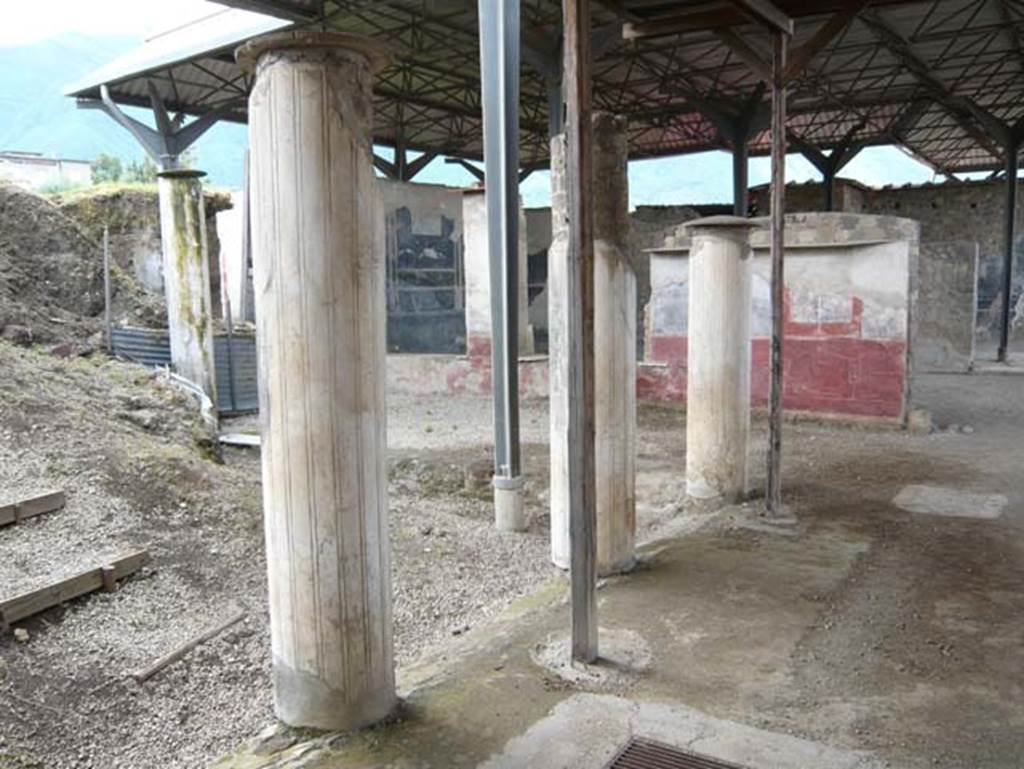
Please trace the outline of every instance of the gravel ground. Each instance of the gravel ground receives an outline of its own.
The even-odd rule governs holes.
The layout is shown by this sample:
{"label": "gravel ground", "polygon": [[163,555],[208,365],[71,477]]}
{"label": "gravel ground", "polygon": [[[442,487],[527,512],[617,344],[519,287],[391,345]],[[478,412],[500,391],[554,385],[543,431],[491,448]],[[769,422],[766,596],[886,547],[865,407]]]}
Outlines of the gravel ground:
{"label": "gravel ground", "polygon": [[[192,767],[205,765],[272,721],[258,451],[225,450],[222,465],[211,460],[202,440],[207,438],[185,398],[141,368],[97,358],[62,358],[0,344],[0,504],[53,488],[64,488],[69,499],[65,509],[1,530],[0,597],[17,594],[146,546],[153,562],[114,594],[94,593],[17,625],[30,633],[28,642],[18,643],[10,633],[0,638],[0,767]],[[464,467],[491,457],[483,443],[491,421],[488,401],[392,401],[390,494],[395,600],[396,661],[400,666],[426,655],[444,655],[446,639],[467,631],[550,577],[546,518],[541,514],[546,464],[526,491],[534,522],[525,536],[494,531],[488,493],[464,491]],[[150,662],[241,608],[250,612],[245,621],[140,686],[124,673]],[[449,414],[468,426],[452,441],[440,428]]]}
{"label": "gravel ground", "polygon": [[[0,769],[35,767],[196,767],[228,752],[272,721],[258,451],[226,448],[220,465],[211,456],[206,436],[186,399],[145,369],[96,357],[66,359],[0,344],[0,504],[54,487],[68,493],[67,508],[0,531],[0,596],[13,595],[143,546],[151,550],[153,563],[114,594],[95,593],[18,625],[30,633],[26,643],[0,636]],[[486,398],[390,397],[388,426],[397,664],[446,654],[446,641],[472,629],[549,578],[547,498],[547,408],[543,400],[522,403],[523,462],[530,531],[520,536],[494,531],[488,490],[467,491],[463,484],[468,467],[486,482],[490,461],[491,406]],[[797,506],[808,492],[807,479],[822,474],[859,483],[862,455],[900,457],[917,444],[976,459],[989,443],[1001,459],[1019,439],[1019,425],[992,415],[1020,413],[1020,398],[1005,400],[1012,377],[971,378],[977,412],[944,413],[943,407],[966,383],[964,376],[928,379],[916,391],[942,428],[955,419],[978,427],[979,436],[945,432],[921,439],[898,432],[809,424],[788,426],[786,464],[789,496]],[[642,541],[663,524],[696,521],[701,514],[684,506],[685,422],[678,409],[644,406],[638,415],[638,536]],[[141,686],[125,677],[125,671],[146,664],[240,609],[250,612],[246,620]],[[755,422],[750,459],[754,489],[763,483],[764,425]],[[229,426],[231,430],[252,429],[251,418]]]}

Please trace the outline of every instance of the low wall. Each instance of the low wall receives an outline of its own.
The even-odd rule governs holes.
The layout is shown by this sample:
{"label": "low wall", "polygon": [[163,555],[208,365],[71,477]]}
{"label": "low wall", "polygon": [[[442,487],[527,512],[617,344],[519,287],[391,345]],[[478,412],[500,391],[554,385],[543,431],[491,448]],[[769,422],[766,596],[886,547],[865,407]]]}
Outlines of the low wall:
{"label": "low wall", "polygon": [[[420,395],[440,395],[451,394],[490,395],[492,384],[490,355],[460,355],[388,354],[387,359],[387,392]],[[547,398],[549,394],[548,359],[542,356],[532,356],[519,359],[519,393],[522,398]]]}
{"label": "low wall", "polygon": [[[785,409],[829,415],[882,418],[902,421],[906,408],[908,386],[910,310],[913,304],[911,278],[918,266],[918,225],[899,218],[843,214],[809,213],[786,216],[785,330],[783,404]],[[642,367],[638,378],[639,398],[685,402],[687,368],[688,242],[682,241],[652,252],[652,294],[646,317],[648,364]],[[752,402],[756,407],[768,404],[771,315],[768,233],[763,229],[753,232],[752,331]]]}

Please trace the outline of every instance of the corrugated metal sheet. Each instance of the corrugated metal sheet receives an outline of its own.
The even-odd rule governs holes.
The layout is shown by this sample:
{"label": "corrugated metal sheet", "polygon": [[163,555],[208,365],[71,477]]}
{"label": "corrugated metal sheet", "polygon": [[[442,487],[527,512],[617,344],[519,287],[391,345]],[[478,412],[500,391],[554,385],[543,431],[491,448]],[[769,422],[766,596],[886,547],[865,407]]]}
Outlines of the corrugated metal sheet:
{"label": "corrugated metal sheet", "polygon": [[218,395],[218,410],[222,413],[241,413],[258,411],[258,380],[255,336],[235,334],[231,341],[231,354],[230,359],[228,339],[226,335],[215,337],[215,361]]}
{"label": "corrugated metal sheet", "polygon": [[[237,334],[233,336],[229,357],[228,337],[224,334],[215,336],[214,352],[218,394],[218,410],[221,414],[254,412],[258,410],[257,361],[255,336]],[[125,328],[113,328],[112,335],[114,355],[148,366],[171,366],[169,335],[165,329]]]}
{"label": "corrugated metal sheet", "polygon": [[169,337],[166,329],[154,329],[125,327],[112,329],[112,342],[114,354],[140,364],[151,366],[169,366],[171,362]]}

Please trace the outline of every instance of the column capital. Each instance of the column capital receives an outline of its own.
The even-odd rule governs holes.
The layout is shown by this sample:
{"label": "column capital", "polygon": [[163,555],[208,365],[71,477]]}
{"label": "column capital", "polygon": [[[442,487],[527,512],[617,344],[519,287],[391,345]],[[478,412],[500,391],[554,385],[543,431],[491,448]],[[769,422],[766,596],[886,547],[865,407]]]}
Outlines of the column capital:
{"label": "column capital", "polygon": [[256,71],[259,60],[265,55],[272,52],[313,53],[319,51],[348,51],[360,54],[368,61],[372,73],[376,74],[391,65],[392,58],[386,47],[378,41],[364,36],[337,32],[320,32],[309,30],[293,30],[284,32],[273,33],[250,40],[237,49],[235,56],[241,66],[250,71]]}
{"label": "column capital", "polygon": [[198,180],[207,176],[206,172],[194,169],[182,169],[169,169],[160,171],[156,174],[158,178],[175,179],[194,179]]}
{"label": "column capital", "polygon": [[757,219],[727,215],[718,215],[714,216],[705,217],[685,222],[683,226],[690,230],[705,229],[727,229],[731,228],[756,229],[763,227],[763,222]]}

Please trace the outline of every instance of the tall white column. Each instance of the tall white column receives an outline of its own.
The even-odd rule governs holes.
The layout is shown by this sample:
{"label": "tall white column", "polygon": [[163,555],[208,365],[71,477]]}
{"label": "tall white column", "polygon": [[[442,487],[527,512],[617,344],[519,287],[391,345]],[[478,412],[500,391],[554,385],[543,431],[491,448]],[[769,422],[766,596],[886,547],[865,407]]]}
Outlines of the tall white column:
{"label": "tall white column", "polygon": [[750,416],[750,378],[751,356],[750,319],[751,266],[750,229],[756,226],[751,220],[732,216],[719,216],[691,221],[687,225],[692,237],[689,262],[689,287],[686,462],[688,495],[698,499],[720,498],[727,502],[739,501],[747,494],[747,450]]}
{"label": "tall white column", "polygon": [[383,207],[371,162],[372,76],[387,60],[370,41],[348,35],[293,31],[257,39],[240,50],[239,60],[256,70],[249,108],[252,165],[253,245],[259,350],[264,510],[269,584],[275,706],[278,717],[290,725],[334,729],[357,728],[383,719],[395,705],[385,454],[385,328]]}
{"label": "tall white column", "polygon": [[[622,572],[633,567],[635,542],[636,349],[636,278],[629,260],[629,236],[626,120],[607,113],[593,115],[594,169],[595,412],[595,442],[598,573],[604,575]],[[548,250],[551,447],[551,517],[552,561],[563,569],[569,566],[568,447],[568,359],[565,332],[568,322],[568,309],[563,304],[568,239],[564,139],[560,136],[552,139],[552,243]]]}
{"label": "tall white column", "polygon": [[212,307],[205,212],[201,180],[205,173],[193,170],[172,170],[161,172],[158,179],[163,269],[172,365],[176,373],[199,386],[215,404],[217,400],[213,340]]}

